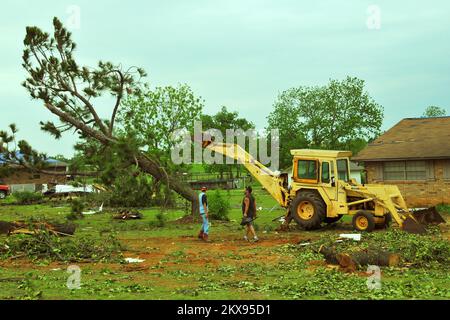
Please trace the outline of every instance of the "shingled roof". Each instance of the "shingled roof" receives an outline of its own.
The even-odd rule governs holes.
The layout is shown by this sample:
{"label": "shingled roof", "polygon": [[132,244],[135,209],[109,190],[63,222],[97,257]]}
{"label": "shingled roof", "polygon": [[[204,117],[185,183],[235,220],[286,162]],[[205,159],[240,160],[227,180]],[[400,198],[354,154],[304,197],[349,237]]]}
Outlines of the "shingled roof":
{"label": "shingled roof", "polygon": [[357,161],[379,161],[388,160],[419,159],[450,159],[450,117],[435,117],[433,118],[407,118],[402,120],[393,127],[371,143],[354,157],[351,159]]}
{"label": "shingled roof", "polygon": [[[46,162],[48,166],[55,167],[67,167],[68,165],[67,163],[55,159],[49,158],[48,158],[44,161]],[[24,155],[18,151],[16,153],[16,158],[20,160],[24,159]],[[0,154],[0,165],[2,165],[6,163],[4,156],[5,155]]]}

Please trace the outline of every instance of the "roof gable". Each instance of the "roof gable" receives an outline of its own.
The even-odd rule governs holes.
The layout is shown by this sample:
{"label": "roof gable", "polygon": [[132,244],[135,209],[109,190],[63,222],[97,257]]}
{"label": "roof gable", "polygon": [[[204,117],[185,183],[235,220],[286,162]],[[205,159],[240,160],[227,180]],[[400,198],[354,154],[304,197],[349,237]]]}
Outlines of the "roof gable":
{"label": "roof gable", "polygon": [[355,156],[352,160],[363,161],[395,160],[406,159],[435,159],[450,158],[450,117],[437,117],[433,118],[407,118],[402,120],[370,144]]}

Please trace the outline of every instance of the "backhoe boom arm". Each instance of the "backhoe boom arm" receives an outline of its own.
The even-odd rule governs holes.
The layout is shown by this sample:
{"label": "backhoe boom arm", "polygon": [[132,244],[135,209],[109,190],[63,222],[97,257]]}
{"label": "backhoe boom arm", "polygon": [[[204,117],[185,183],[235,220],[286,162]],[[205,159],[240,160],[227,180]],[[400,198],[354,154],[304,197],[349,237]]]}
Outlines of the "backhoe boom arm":
{"label": "backhoe boom arm", "polygon": [[239,164],[243,164],[253,177],[258,180],[261,184],[282,207],[287,207],[287,199],[288,191],[284,188],[287,184],[286,178],[275,173],[255,159],[254,157],[237,144],[225,143],[218,143],[212,142],[206,146],[206,148],[217,153],[221,154],[238,161]]}

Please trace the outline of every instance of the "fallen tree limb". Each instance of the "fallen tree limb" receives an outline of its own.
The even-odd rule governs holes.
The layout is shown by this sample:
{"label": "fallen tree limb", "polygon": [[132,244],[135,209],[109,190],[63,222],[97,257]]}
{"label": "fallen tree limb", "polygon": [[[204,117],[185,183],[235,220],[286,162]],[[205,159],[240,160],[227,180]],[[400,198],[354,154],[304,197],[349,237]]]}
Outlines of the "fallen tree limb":
{"label": "fallen tree limb", "polygon": [[32,235],[36,233],[36,232],[47,231],[55,235],[68,236],[72,236],[75,232],[76,226],[73,224],[54,224],[43,222],[27,223],[23,221],[17,221],[12,222],[0,221],[0,234],[5,234],[9,235],[14,234],[27,234]]}
{"label": "fallen tree limb", "polygon": [[14,281],[12,282],[17,281],[22,281],[26,279],[24,278],[0,278],[0,282],[5,282]]}

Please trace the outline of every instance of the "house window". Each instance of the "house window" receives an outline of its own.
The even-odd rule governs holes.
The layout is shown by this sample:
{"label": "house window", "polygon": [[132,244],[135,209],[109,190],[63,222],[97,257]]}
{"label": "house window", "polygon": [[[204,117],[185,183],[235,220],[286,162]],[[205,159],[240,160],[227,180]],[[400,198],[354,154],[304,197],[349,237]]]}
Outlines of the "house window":
{"label": "house window", "polygon": [[427,169],[425,161],[397,161],[393,162],[384,162],[384,180],[426,180],[427,176]]}
{"label": "house window", "polygon": [[444,162],[443,171],[443,176],[445,180],[450,180],[450,160],[448,160]]}

